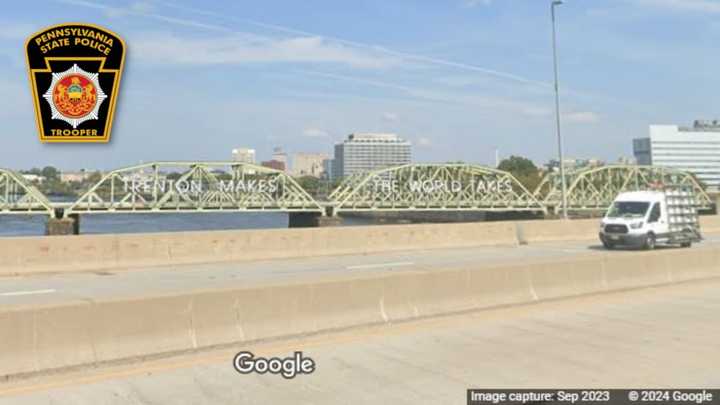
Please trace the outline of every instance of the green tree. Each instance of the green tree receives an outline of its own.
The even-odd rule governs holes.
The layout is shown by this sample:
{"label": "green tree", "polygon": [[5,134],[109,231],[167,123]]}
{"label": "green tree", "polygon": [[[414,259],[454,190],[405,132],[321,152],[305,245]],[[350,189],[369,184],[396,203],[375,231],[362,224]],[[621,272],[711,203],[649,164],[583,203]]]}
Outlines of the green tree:
{"label": "green tree", "polygon": [[175,181],[179,179],[182,175],[181,173],[175,172],[171,172],[166,175],[166,179]]}
{"label": "green tree", "polygon": [[502,160],[498,166],[498,169],[511,173],[522,184],[531,192],[537,187],[541,179],[540,171],[535,164],[531,160],[524,157],[514,155]]}
{"label": "green tree", "polygon": [[320,179],[312,176],[303,176],[295,179],[300,186],[312,196],[317,196],[324,191],[325,186]]}
{"label": "green tree", "polygon": [[50,166],[47,166],[42,169],[41,173],[46,179],[47,180],[59,180],[59,174],[58,170],[54,167]]}

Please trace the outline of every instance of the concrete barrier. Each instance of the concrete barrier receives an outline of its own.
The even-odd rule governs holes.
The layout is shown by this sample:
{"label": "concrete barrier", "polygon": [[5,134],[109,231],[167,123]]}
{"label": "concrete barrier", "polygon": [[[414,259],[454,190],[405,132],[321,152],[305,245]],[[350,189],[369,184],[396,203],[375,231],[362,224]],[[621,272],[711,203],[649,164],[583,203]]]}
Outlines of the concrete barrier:
{"label": "concrete barrier", "polygon": [[342,329],[411,320],[425,317],[568,297],[659,285],[720,276],[720,248],[697,248],[660,251],[591,255],[569,259],[484,267],[473,267],[432,271],[413,271],[383,274],[330,276],[283,285],[270,285],[121,300],[103,300],[56,306],[4,308],[0,311],[0,336],[1,346],[0,378],[81,365],[95,365],[106,362],[156,355],[167,355],[210,347],[317,333],[326,333]]}
{"label": "concrete barrier", "polygon": [[[0,238],[0,276],[58,272],[117,270],[165,265],[277,259],[352,254],[365,254],[381,252],[506,245],[574,240],[597,240],[599,219],[581,220],[548,220],[445,224],[395,225],[321,228],[163,233]],[[706,232],[720,232],[720,217],[701,217],[702,229]]]}
{"label": "concrete barrier", "polygon": [[592,219],[552,220],[516,221],[515,224],[519,228],[518,235],[523,235],[525,240],[520,242],[530,243],[575,240],[584,240],[597,239],[598,230],[599,230],[600,219],[596,218]]}
{"label": "concrete barrier", "polygon": [[701,229],[702,232],[708,232],[712,233],[716,232],[720,232],[720,215],[705,215],[699,217]]}
{"label": "concrete barrier", "polygon": [[371,226],[322,228],[164,233],[0,238],[0,275],[11,275],[50,272],[85,271],[180,264],[258,260],[396,251],[454,247],[513,245],[517,243],[515,225],[511,222],[487,223]]}

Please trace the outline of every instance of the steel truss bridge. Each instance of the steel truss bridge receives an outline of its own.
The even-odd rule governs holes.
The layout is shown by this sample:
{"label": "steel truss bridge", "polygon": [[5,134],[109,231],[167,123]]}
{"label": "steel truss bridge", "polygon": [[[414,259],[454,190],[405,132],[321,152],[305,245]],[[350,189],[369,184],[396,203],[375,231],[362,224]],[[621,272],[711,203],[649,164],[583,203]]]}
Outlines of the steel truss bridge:
{"label": "steel truss bridge", "polygon": [[450,210],[505,211],[545,211],[543,205],[513,176],[509,173],[485,167],[466,164],[409,164],[350,176],[328,197],[335,212],[351,211]]}
{"label": "steel truss bridge", "polygon": [[154,212],[239,211],[299,211],[322,212],[323,208],[294,179],[283,172],[256,165],[234,162],[154,162],[111,171],[64,211],[64,215],[116,212],[131,213]]}
{"label": "steel truss bridge", "polygon": [[[690,187],[694,190],[699,209],[711,209],[714,202],[694,176],[687,172],[665,167],[629,165],[608,165],[588,169],[566,172],[567,194],[566,198],[569,211],[603,211],[607,209],[614,199],[620,192],[645,190],[667,186],[679,186]],[[533,194],[549,210],[556,212],[562,206],[562,183],[559,173],[551,173],[543,178]]]}
{"label": "steel truss bridge", "polygon": [[[153,162],[110,171],[73,203],[53,203],[20,174],[9,170],[0,169],[0,214],[40,214],[58,218],[83,214],[115,213],[247,212],[268,211],[308,213],[333,216],[343,212],[364,211],[516,211],[556,212],[561,205],[561,182],[558,174],[552,173],[544,178],[532,193],[508,172],[471,164],[408,164],[354,175],[347,178],[323,201],[316,200],[291,177],[283,172],[257,165],[235,162]],[[667,168],[648,166],[623,166],[613,165],[568,172],[566,176],[568,210],[576,212],[605,210],[619,192],[654,188],[664,185],[682,185],[694,188],[699,209],[712,209],[713,201],[696,179],[689,173]]]}
{"label": "steel truss bridge", "polygon": [[18,173],[0,168],[0,214],[37,214],[54,215],[54,210],[49,200],[30,182]]}

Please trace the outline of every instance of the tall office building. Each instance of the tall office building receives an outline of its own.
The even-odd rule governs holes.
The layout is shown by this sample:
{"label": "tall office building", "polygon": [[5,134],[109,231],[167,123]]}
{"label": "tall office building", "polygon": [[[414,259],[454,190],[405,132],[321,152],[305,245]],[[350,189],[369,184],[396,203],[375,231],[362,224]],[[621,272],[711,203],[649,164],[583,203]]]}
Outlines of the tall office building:
{"label": "tall office building", "polygon": [[650,125],[649,130],[649,137],[633,139],[633,151],[638,164],[670,167],[691,172],[700,180],[708,186],[716,189],[720,187],[720,121],[701,121],[697,120],[692,127],[681,127],[673,125]]}
{"label": "tall office building", "polygon": [[335,160],[331,158],[330,158],[323,160],[323,178],[332,181],[334,180],[334,175],[335,171],[334,168],[334,164]]}
{"label": "tall office building", "polygon": [[285,169],[282,170],[286,170],[288,167],[288,159],[287,155],[283,150],[281,147],[274,147],[272,157],[272,161],[282,162]]}
{"label": "tall office building", "polygon": [[272,159],[274,160],[265,161],[261,162],[261,166],[281,171],[285,171],[286,169],[285,163],[281,161],[279,161]]}
{"label": "tall office building", "polygon": [[237,148],[232,150],[232,160],[238,162],[256,164],[256,153],[254,149],[242,148]]}
{"label": "tall office building", "polygon": [[385,167],[411,163],[411,143],[395,134],[381,133],[353,133],[342,143],[335,145],[335,151],[333,163],[333,173],[332,178],[342,178],[358,172],[368,171]]}
{"label": "tall office building", "polygon": [[297,153],[293,155],[292,170],[292,174],[295,176],[303,176],[322,177],[325,171],[323,165],[323,161],[328,159],[328,155],[321,153]]}

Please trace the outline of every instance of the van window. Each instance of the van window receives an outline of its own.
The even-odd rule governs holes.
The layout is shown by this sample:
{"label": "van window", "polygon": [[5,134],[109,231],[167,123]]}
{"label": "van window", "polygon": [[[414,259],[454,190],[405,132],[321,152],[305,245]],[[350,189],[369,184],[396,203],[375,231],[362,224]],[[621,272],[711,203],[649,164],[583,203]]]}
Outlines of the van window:
{"label": "van window", "polygon": [[661,215],[661,212],[660,203],[655,203],[650,213],[648,221],[650,223],[656,222],[660,219]]}
{"label": "van window", "polygon": [[644,217],[646,214],[649,206],[649,202],[629,201],[621,201],[619,202],[615,202],[607,213],[607,217],[611,218],[624,217]]}

